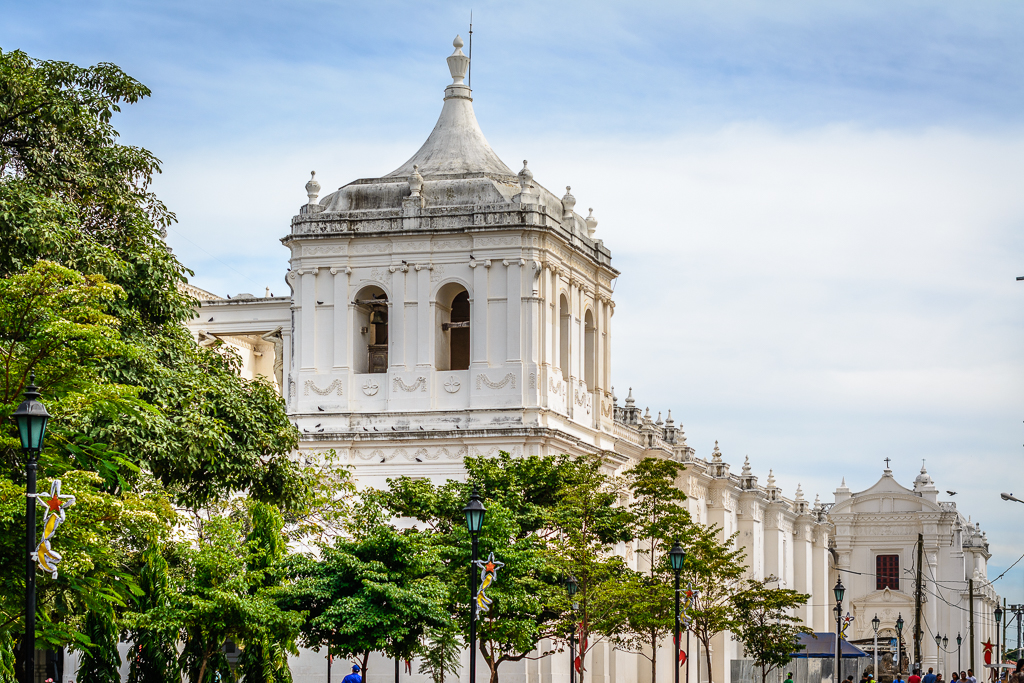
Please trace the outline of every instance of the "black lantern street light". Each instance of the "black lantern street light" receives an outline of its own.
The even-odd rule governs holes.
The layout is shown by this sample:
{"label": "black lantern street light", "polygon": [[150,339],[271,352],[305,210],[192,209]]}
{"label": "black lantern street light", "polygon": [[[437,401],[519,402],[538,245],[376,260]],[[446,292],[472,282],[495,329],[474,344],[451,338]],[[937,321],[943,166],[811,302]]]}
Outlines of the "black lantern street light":
{"label": "black lantern street light", "polygon": [[477,603],[476,599],[477,587],[477,581],[476,562],[478,558],[478,536],[482,527],[486,510],[480,499],[478,491],[474,489],[471,495],[470,500],[463,510],[465,516],[467,528],[471,535],[471,562],[469,566],[471,614],[470,629],[470,683],[475,683],[476,663],[476,635]]}
{"label": "black lantern street light", "polygon": [[945,659],[948,654],[948,645],[949,641],[948,636],[944,635],[942,640],[943,646],[943,653],[942,660],[943,658],[942,664],[944,670],[946,667],[946,663]]}
{"label": "black lantern street light", "polygon": [[669,553],[670,562],[674,573],[675,611],[674,640],[675,649],[674,676],[674,682],[679,683],[680,635],[681,637],[680,624],[680,575],[684,564],[685,556],[685,552],[677,540],[673,546]]}
{"label": "black lantern street light", "polygon": [[871,622],[873,630],[874,645],[873,654],[873,673],[877,681],[878,673],[878,660],[877,656],[878,640],[878,633],[881,623],[877,614],[876,613]]}
{"label": "black lantern street light", "polygon": [[904,625],[904,621],[900,612],[896,622],[896,626],[898,634],[897,641],[897,673],[902,673],[902,632]]}
{"label": "black lantern street light", "polygon": [[841,631],[842,603],[845,593],[845,589],[839,577],[834,588],[834,596],[836,600],[836,604],[834,611],[836,618],[836,639],[835,668],[833,680],[837,683],[841,680]]}
{"label": "black lantern street light", "polygon": [[[570,658],[569,662],[570,668],[570,674],[569,679],[570,683],[575,683],[575,614],[573,616],[573,622],[570,628],[570,635],[569,639],[570,651]],[[578,591],[578,582],[571,574],[565,581],[565,587],[568,595],[572,600]],[[577,604],[574,600],[571,607],[575,612]]]}
{"label": "black lantern street light", "polygon": [[[936,664],[936,668],[942,671],[945,667],[941,665],[942,654],[941,653],[941,645],[942,637],[937,632],[934,637],[936,645],[937,651]],[[922,670],[923,672],[923,665]]]}
{"label": "black lantern street light", "polygon": [[1000,669],[998,668],[1001,662],[1000,637],[1000,625],[1003,615],[1003,611],[1001,607],[997,605],[994,613],[996,625],[996,633],[997,639],[995,651],[996,655],[996,664],[997,668],[996,670],[997,678],[999,677]]}
{"label": "black lantern street light", "polygon": [[960,671],[961,663],[961,653],[962,637],[959,632],[956,639],[957,644],[958,664],[957,671]]}
{"label": "black lantern street light", "polygon": [[34,383],[34,372],[24,394],[24,399],[11,416],[17,424],[22,448],[26,454],[26,491],[27,495],[26,520],[26,551],[25,612],[25,633],[22,646],[24,680],[29,681],[34,680],[35,660],[35,621],[36,611],[35,566],[31,556],[35,549],[37,465],[39,454],[43,446],[49,415],[44,405],[37,400],[40,395],[38,388]]}

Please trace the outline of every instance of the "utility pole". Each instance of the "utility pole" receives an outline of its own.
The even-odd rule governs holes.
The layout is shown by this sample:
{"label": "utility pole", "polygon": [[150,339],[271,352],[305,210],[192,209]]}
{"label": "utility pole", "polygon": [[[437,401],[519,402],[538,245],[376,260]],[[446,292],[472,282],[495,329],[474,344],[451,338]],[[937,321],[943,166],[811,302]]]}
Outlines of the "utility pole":
{"label": "utility pole", "polygon": [[922,602],[923,534],[919,533],[918,537],[917,568],[916,580],[915,603],[914,646],[914,653],[915,661],[920,667],[922,662],[921,651],[921,638],[922,634],[921,623]]}
{"label": "utility pole", "polygon": [[974,584],[973,579],[968,579],[969,589],[969,633],[970,655],[970,669],[975,670],[975,630],[974,625],[975,621],[974,600]]}
{"label": "utility pole", "polygon": [[1017,660],[1021,661],[1021,615],[1024,610],[1024,605],[1014,605],[1014,613],[1017,614]]}

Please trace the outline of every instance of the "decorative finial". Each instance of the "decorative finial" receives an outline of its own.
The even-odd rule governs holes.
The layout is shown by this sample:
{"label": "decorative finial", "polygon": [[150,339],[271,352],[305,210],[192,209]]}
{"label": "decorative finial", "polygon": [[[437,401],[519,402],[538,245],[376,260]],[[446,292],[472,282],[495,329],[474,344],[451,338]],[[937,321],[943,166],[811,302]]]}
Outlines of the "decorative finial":
{"label": "decorative finial", "polygon": [[655,424],[659,425],[659,426],[663,424],[661,414],[659,410],[658,415]]}
{"label": "decorative finial", "polygon": [[627,406],[633,407],[635,401],[632,394],[632,388],[629,386],[628,395],[625,402]]}
{"label": "decorative finial", "polygon": [[770,468],[769,474],[767,478],[767,488],[774,488],[776,481],[773,474],[773,470]]}
{"label": "decorative finial", "polygon": [[593,216],[593,208],[589,208],[589,212],[587,217],[585,218],[585,222],[587,226],[588,233],[588,237],[592,238],[596,230],[598,224],[598,220]]}
{"label": "decorative finial", "polygon": [[414,169],[408,181],[411,192],[411,197],[420,197],[423,186],[423,179],[418,171],[419,165],[414,163]]}
{"label": "decorative finial", "polygon": [[532,182],[534,175],[527,165],[527,160],[523,160],[523,169],[518,174],[519,182],[522,192],[526,192],[534,186]]}
{"label": "decorative finial", "polygon": [[802,489],[802,484],[798,483],[795,496],[795,501],[803,501],[804,499]]}
{"label": "decorative finial", "polygon": [[311,171],[311,179],[306,183],[305,187],[308,199],[308,204],[316,204],[321,185],[315,180],[315,171]]}
{"label": "decorative finial", "polygon": [[720,450],[718,441],[716,439],[712,455],[713,457],[713,462],[719,463],[722,462],[722,454]]}
{"label": "decorative finial", "polygon": [[841,487],[844,488],[846,488],[845,477],[842,477],[841,483]]}
{"label": "decorative finial", "polygon": [[566,185],[566,193],[561,200],[563,207],[563,217],[567,217],[572,214],[576,201],[575,197],[571,193],[571,187]]}
{"label": "decorative finial", "polygon": [[674,421],[671,414],[671,410],[670,409],[667,411],[666,424],[670,426],[674,424]]}
{"label": "decorative finial", "polygon": [[746,455],[744,463],[742,467],[742,474],[748,476],[751,474],[751,470],[749,458],[749,455]]}
{"label": "decorative finial", "polygon": [[453,81],[452,85],[465,85],[464,81],[470,62],[469,57],[464,54],[461,49],[464,44],[460,36],[457,35],[452,45],[456,48],[452,55],[446,58]]}

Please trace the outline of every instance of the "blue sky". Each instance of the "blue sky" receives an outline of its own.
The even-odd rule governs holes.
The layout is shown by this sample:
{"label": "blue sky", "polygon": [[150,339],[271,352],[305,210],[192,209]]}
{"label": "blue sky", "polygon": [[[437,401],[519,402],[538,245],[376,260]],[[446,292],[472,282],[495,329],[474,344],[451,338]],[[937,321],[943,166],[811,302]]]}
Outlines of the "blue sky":
{"label": "blue sky", "polygon": [[[702,456],[718,441],[737,471],[746,454],[763,481],[771,467],[789,496],[797,486],[828,501],[842,476],[855,491],[872,485],[888,455],[899,480],[910,483],[924,458],[940,489],[959,491],[954,501],[990,532],[993,577],[1024,553],[1023,508],[998,500],[999,490],[1013,489],[1024,441],[1024,285],[1013,280],[1024,273],[1024,4],[1008,2],[474,3],[473,86],[477,115],[493,147],[511,168],[527,157],[538,181],[556,192],[571,184],[580,209],[593,206],[618,269],[613,372],[620,399],[631,385],[640,404],[672,412]],[[0,18],[0,47],[79,64],[112,61],[153,88],[154,96],[116,119],[125,141],[150,148],[165,164],[155,188],[180,218],[168,240],[202,286],[220,293],[282,291],[286,252],[277,241],[302,201],[309,170],[314,169],[325,190],[396,169],[424,140],[439,113],[453,36],[467,31],[469,3],[407,2],[37,2],[7,3]],[[998,586],[1012,601],[1024,602],[1024,567],[1017,565]]]}

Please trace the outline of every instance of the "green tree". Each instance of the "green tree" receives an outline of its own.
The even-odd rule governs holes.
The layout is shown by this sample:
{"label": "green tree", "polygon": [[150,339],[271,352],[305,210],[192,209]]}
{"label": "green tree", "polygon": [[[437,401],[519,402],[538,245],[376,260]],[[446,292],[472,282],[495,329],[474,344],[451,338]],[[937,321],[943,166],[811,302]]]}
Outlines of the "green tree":
{"label": "green tree", "polygon": [[[250,595],[278,586],[281,578],[279,570],[288,550],[283,531],[284,521],[279,511],[266,503],[253,502],[250,509],[252,525],[247,539],[250,553],[248,571],[262,575],[250,582]],[[287,658],[289,652],[297,652],[293,638],[281,640],[265,633],[248,639],[239,660],[239,665],[246,683],[291,683],[291,676]]]}
{"label": "green tree", "polygon": [[153,537],[141,557],[142,564],[139,573],[139,592],[134,601],[135,613],[148,615],[149,628],[134,628],[128,633],[132,648],[130,658],[129,683],[160,683],[172,679],[181,680],[178,668],[176,642],[177,632],[169,620],[171,604],[169,565],[162,553],[164,543]]}
{"label": "green tree", "polygon": [[[576,631],[578,657],[583,663],[589,651],[604,639],[614,640],[626,627],[626,618],[619,588],[632,574],[619,555],[614,554],[615,545],[632,540],[633,516],[629,509],[619,505],[620,498],[624,493],[620,482],[603,471],[604,463],[600,457],[567,458],[556,501],[550,512],[550,522],[555,532],[551,543],[553,557],[563,576],[575,576],[579,590],[572,600],[579,608],[574,610],[568,597],[560,597],[559,602],[563,610],[562,633],[574,627]],[[585,668],[580,668],[579,679],[581,683],[585,680]]]}
{"label": "green tree", "polygon": [[421,662],[417,673],[428,676],[433,683],[443,683],[448,675],[455,675],[459,672],[461,664],[460,654],[465,646],[459,637],[459,631],[453,624],[440,628],[427,629],[418,654]]}
{"label": "green tree", "polygon": [[184,648],[178,661],[191,683],[211,683],[219,672],[222,681],[234,680],[234,675],[223,653],[224,644],[230,640],[244,645],[257,642],[257,650],[267,643],[287,644],[297,637],[302,615],[278,608],[273,589],[264,588],[267,568],[260,566],[265,555],[265,549],[247,539],[245,531],[246,522],[244,509],[235,508],[233,515],[213,514],[207,519],[196,519],[191,530],[196,540],[182,542],[178,549],[176,587],[172,594],[171,610],[140,615],[139,625],[144,628],[154,627],[156,619],[166,617],[178,630]]}
{"label": "green tree", "polygon": [[766,585],[777,580],[774,576],[762,581],[748,580],[743,590],[734,596],[733,601],[736,611],[737,629],[733,637],[741,641],[747,654],[761,670],[762,683],[766,681],[768,673],[787,664],[795,653],[804,648],[799,643],[799,634],[813,632],[792,614],[794,609],[806,603],[810,596],[790,589],[770,588]]}
{"label": "green tree", "polygon": [[713,671],[711,663],[711,641],[717,634],[727,631],[734,631],[739,626],[733,598],[743,589],[743,577],[746,571],[743,562],[745,555],[742,550],[736,548],[736,533],[724,540],[720,540],[721,530],[716,526],[693,525],[689,540],[683,574],[694,591],[694,596],[687,612],[690,622],[690,627],[700,644],[705,648],[708,682],[713,683]]}
{"label": "green tree", "polygon": [[326,646],[334,656],[357,659],[366,677],[369,654],[378,651],[394,659],[409,658],[419,650],[427,632],[449,628],[450,621],[444,609],[445,586],[436,574],[440,563],[427,535],[412,529],[400,530],[385,521],[384,513],[374,493],[365,494],[354,515],[348,536],[338,536],[332,544],[320,545],[317,556],[303,555],[290,558],[288,573],[290,582],[277,592],[280,607],[306,616],[300,630],[303,644],[316,650]]}
{"label": "green tree", "polygon": [[88,612],[85,618],[85,631],[91,645],[84,649],[76,679],[84,683],[120,683],[119,671],[121,660],[118,650],[118,638],[113,609],[103,610],[93,610]]}
{"label": "green tree", "polygon": [[[38,639],[51,646],[91,647],[83,614],[113,610],[116,631],[126,628],[125,613],[140,585],[135,576],[149,566],[142,556],[154,539],[164,539],[174,517],[169,501],[191,508],[213,506],[243,491],[256,500],[279,506],[293,519],[309,508],[314,482],[287,456],[297,443],[297,430],[289,423],[283,403],[270,383],[239,378],[237,356],[197,347],[184,324],[192,316],[194,303],[181,289],[190,274],[165,245],[162,236],[175,217],[149,190],[160,163],[148,150],[120,144],[112,120],[121,107],[148,97],[150,91],[111,63],[88,67],[33,59],[21,52],[0,52],[0,424],[0,672],[23,623],[19,596],[24,592],[19,540],[24,522],[23,461],[9,416],[34,371],[53,419],[40,464],[41,478],[62,477],[66,491],[80,497],[55,541],[65,557],[58,580],[39,581]],[[142,602],[132,609],[158,610]]]}
{"label": "green tree", "polygon": [[502,663],[550,655],[554,650],[535,653],[542,640],[562,637],[565,626],[560,620],[564,608],[563,575],[549,544],[555,533],[550,523],[551,513],[559,499],[562,479],[570,478],[577,464],[568,457],[536,457],[514,458],[504,451],[494,458],[471,457],[464,460],[468,482],[449,481],[439,487],[426,480],[391,479],[385,499],[392,513],[426,524],[443,560],[445,581],[449,588],[446,606],[452,619],[457,622],[464,639],[468,635],[470,598],[467,574],[471,546],[462,510],[472,490],[478,489],[488,508],[479,540],[482,559],[493,553],[505,566],[499,570],[497,580],[486,592],[493,602],[477,623],[478,649],[489,670],[491,683],[497,683]]}
{"label": "green tree", "polygon": [[629,506],[632,516],[638,556],[644,558],[647,569],[640,574],[624,576],[623,583],[616,588],[625,622],[624,627],[615,637],[617,647],[635,653],[648,660],[651,666],[651,680],[657,680],[657,655],[660,641],[671,634],[674,627],[674,575],[666,556],[676,540],[686,547],[694,533],[693,523],[685,506],[686,495],[676,486],[676,480],[684,466],[673,461],[656,458],[645,458],[623,476],[631,498]]}

